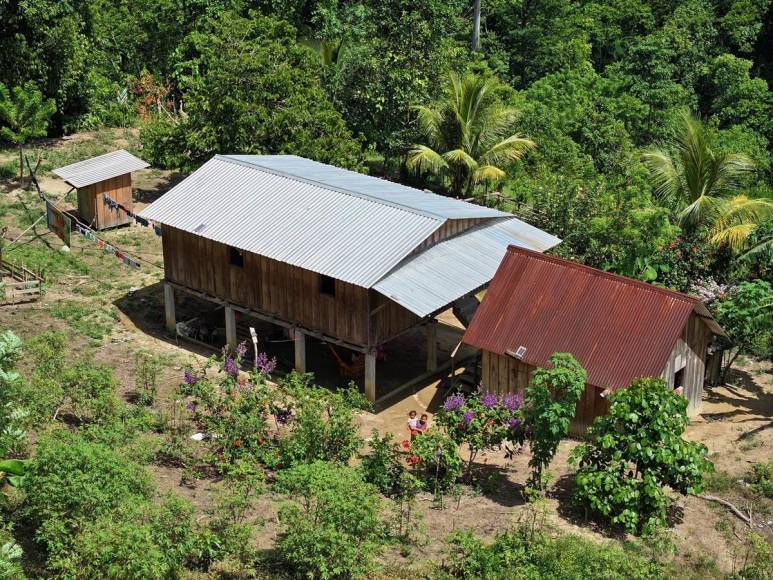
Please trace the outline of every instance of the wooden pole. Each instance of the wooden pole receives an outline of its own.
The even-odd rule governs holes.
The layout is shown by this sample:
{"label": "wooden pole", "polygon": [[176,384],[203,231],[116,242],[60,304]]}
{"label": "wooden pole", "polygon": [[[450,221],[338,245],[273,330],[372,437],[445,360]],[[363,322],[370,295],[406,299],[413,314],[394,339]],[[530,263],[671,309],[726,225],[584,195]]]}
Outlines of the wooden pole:
{"label": "wooden pole", "polygon": [[426,324],[427,353],[426,370],[429,372],[433,372],[437,370],[437,324],[436,320],[432,319]]}
{"label": "wooden pole", "polygon": [[375,351],[370,351],[365,354],[365,393],[366,397],[370,402],[375,403],[376,399],[376,356]]}
{"label": "wooden pole", "polygon": [[306,352],[305,333],[296,327],[294,330],[294,357],[295,369],[297,372],[304,373],[306,372]]}
{"label": "wooden pole", "polygon": [[236,329],[236,321],[235,310],[226,304],[225,309],[226,345],[233,351],[236,347],[237,340]]}
{"label": "wooden pole", "polygon": [[176,333],[176,323],[175,300],[175,294],[173,286],[169,282],[164,282],[164,296],[165,322],[166,328],[169,333]]}

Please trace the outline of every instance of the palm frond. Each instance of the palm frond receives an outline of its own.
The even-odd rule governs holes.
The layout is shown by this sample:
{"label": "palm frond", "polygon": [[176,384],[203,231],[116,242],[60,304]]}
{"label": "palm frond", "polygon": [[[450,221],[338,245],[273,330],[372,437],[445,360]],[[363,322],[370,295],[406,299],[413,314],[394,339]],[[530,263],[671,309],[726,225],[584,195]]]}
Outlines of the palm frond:
{"label": "palm frond", "polygon": [[442,127],[443,119],[442,111],[438,108],[434,108],[425,106],[417,106],[415,109],[417,113],[417,119],[420,130],[431,144],[436,147],[443,145]]}
{"label": "palm frond", "polygon": [[721,213],[721,200],[707,195],[701,195],[682,210],[679,214],[679,219],[680,225],[685,226],[694,227],[703,222],[710,222],[717,218]]}
{"label": "palm frond", "polygon": [[497,143],[479,157],[482,163],[498,165],[503,165],[511,163],[521,159],[525,153],[535,148],[536,144],[531,140],[518,135],[512,135]]}
{"label": "palm frond", "polygon": [[673,159],[666,151],[657,149],[644,153],[641,158],[648,170],[654,186],[653,194],[659,199],[673,204],[678,201],[680,189],[682,185],[680,176]]}
{"label": "palm frond", "polygon": [[732,225],[716,230],[714,234],[710,237],[711,242],[720,247],[728,247],[735,253],[741,252],[746,246],[749,238],[752,233],[756,228],[756,224],[746,222]]}
{"label": "palm frond", "polygon": [[471,172],[473,172],[478,168],[478,164],[474,158],[470,156],[467,152],[460,148],[445,152],[442,157],[450,165],[454,165],[462,167]]}
{"label": "palm frond", "polygon": [[447,163],[441,155],[429,147],[422,145],[414,145],[408,154],[406,165],[408,169],[417,173],[427,173],[438,174],[448,167]]}
{"label": "palm frond", "polygon": [[501,181],[507,174],[501,169],[493,165],[482,165],[473,173],[473,180],[476,184],[484,181],[493,182]]}

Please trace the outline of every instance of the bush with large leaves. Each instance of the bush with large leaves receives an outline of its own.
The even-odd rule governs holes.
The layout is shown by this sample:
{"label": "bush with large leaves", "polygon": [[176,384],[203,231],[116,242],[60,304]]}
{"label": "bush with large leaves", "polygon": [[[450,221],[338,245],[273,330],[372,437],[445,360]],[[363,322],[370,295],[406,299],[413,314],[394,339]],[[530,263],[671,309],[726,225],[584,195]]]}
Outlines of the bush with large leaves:
{"label": "bush with large leaves", "polygon": [[576,477],[575,499],[580,505],[632,533],[650,532],[666,524],[667,510],[671,502],[665,491],[666,486],[680,494],[700,493],[704,473],[713,470],[713,466],[706,458],[707,448],[700,443],[685,441],[682,436],[688,423],[686,398],[670,389],[662,379],[643,378],[635,381],[627,388],[619,390],[610,397],[611,405],[609,414],[596,419],[588,432],[589,443],[578,446],[572,454],[572,461],[579,467]]}

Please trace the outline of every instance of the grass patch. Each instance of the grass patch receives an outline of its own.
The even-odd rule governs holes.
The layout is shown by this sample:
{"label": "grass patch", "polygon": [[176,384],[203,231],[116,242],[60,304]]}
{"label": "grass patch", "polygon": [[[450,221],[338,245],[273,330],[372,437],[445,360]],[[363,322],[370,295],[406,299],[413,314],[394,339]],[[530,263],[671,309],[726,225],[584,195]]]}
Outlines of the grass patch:
{"label": "grass patch", "polygon": [[8,251],[4,253],[4,257],[16,265],[22,265],[39,274],[43,277],[47,285],[54,283],[63,275],[67,274],[84,275],[89,273],[89,265],[80,258],[71,253],[59,251],[58,247],[61,243],[58,238],[52,237],[58,245],[52,248],[37,242],[21,242],[14,246]]}
{"label": "grass patch", "polygon": [[[47,172],[53,169],[113,151],[119,148],[124,148],[136,155],[139,151],[139,139],[129,130],[102,129],[96,132],[93,138],[67,142],[58,147],[45,147],[34,149],[30,156],[31,160],[36,159],[39,154],[42,158],[39,173]],[[128,143],[116,144],[120,140],[124,140]]]}
{"label": "grass patch", "polygon": [[726,472],[718,471],[706,475],[705,479],[706,489],[712,492],[719,493],[727,492],[737,484],[737,479]]}
{"label": "grass patch", "polygon": [[64,320],[78,333],[96,340],[100,340],[111,333],[113,324],[119,319],[114,307],[105,306],[95,309],[93,305],[64,299],[51,307],[51,314],[56,318]]}

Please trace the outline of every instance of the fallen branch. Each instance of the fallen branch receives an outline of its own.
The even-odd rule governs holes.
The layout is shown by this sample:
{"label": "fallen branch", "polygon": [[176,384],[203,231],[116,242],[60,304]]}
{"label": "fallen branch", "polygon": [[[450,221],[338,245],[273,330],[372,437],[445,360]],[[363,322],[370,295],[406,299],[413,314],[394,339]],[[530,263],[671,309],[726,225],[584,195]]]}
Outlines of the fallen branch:
{"label": "fallen branch", "polygon": [[714,502],[723,505],[729,509],[739,518],[750,527],[753,527],[751,513],[747,517],[743,512],[730,502],[721,498],[715,496],[702,494],[704,495],[696,495],[694,496],[710,502]]}

